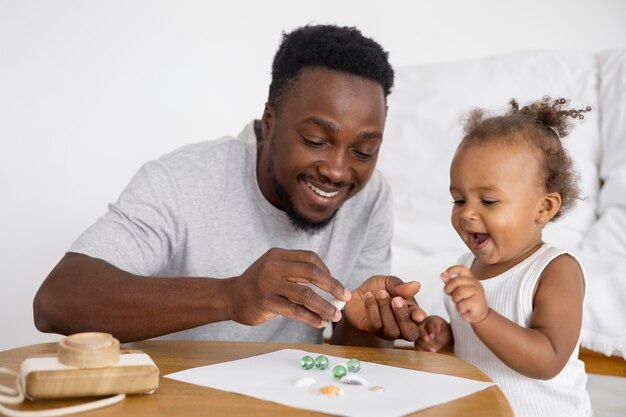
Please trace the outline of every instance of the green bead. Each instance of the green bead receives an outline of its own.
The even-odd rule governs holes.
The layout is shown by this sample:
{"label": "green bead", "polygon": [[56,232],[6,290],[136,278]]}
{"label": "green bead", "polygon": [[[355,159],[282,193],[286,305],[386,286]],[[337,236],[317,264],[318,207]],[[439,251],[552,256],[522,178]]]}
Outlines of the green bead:
{"label": "green bead", "polygon": [[312,357],[310,356],[305,356],[300,359],[300,365],[303,369],[308,370],[312,369],[314,365],[314,361]]}
{"label": "green bead", "polygon": [[315,363],[314,364],[317,369],[323,370],[327,369],[329,365],[329,361],[327,357],[320,355],[315,359]]}
{"label": "green bead", "polygon": [[359,360],[354,358],[352,358],[348,360],[347,364],[347,368],[350,372],[354,373],[358,372],[361,368],[361,364]]}
{"label": "green bead", "polygon": [[340,380],[341,378],[347,374],[347,370],[345,366],[343,364],[339,364],[335,366],[334,366],[332,370],[333,376],[336,380]]}

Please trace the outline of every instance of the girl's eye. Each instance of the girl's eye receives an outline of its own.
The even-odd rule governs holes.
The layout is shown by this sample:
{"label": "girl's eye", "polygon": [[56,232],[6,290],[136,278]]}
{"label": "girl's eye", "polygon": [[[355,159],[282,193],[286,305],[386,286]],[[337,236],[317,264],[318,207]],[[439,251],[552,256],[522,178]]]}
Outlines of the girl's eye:
{"label": "girl's eye", "polygon": [[457,200],[453,200],[453,204],[457,206],[463,205],[465,202],[465,200],[459,199]]}
{"label": "girl's eye", "polygon": [[482,200],[483,205],[488,206],[492,206],[496,204],[496,201],[494,200]]}

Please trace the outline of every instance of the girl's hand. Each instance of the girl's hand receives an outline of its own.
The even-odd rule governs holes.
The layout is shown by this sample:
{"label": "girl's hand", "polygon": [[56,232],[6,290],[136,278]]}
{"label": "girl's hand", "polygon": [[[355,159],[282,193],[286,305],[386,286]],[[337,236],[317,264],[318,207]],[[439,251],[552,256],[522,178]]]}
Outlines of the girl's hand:
{"label": "girl's hand", "polygon": [[428,316],[424,322],[419,327],[419,338],[415,342],[415,348],[420,351],[437,352],[451,343],[453,339],[449,324],[442,318],[438,316]]}
{"label": "girl's hand", "polygon": [[487,303],[482,285],[465,266],[457,265],[449,268],[440,275],[445,284],[444,288],[444,292],[452,297],[461,316],[466,322],[473,323],[478,323],[484,320],[487,316],[489,312],[489,307]]}

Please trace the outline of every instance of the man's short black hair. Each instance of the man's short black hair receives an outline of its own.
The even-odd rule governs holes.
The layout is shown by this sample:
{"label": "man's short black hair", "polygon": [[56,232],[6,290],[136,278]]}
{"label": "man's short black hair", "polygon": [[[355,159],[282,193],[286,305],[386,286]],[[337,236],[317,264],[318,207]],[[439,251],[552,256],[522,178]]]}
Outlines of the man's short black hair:
{"label": "man's short black hair", "polygon": [[296,29],[289,33],[283,33],[282,41],[274,58],[272,66],[272,80],[270,85],[268,101],[271,106],[279,107],[281,97],[289,88],[292,82],[304,68],[318,67],[345,72],[372,80],[380,84],[382,88],[386,99],[394,84],[394,71],[388,61],[388,53],[375,41],[362,35],[360,31],[354,27],[342,27],[334,25],[308,25]]}

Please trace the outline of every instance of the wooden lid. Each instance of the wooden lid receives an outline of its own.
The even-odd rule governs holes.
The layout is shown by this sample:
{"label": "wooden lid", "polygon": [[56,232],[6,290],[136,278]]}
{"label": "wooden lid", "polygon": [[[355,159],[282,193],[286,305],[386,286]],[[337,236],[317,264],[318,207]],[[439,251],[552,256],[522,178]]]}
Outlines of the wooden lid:
{"label": "wooden lid", "polygon": [[111,335],[106,333],[90,332],[71,335],[65,338],[59,343],[58,352],[58,360],[65,365],[83,368],[101,368],[111,366],[118,362],[119,358],[119,341]]}

